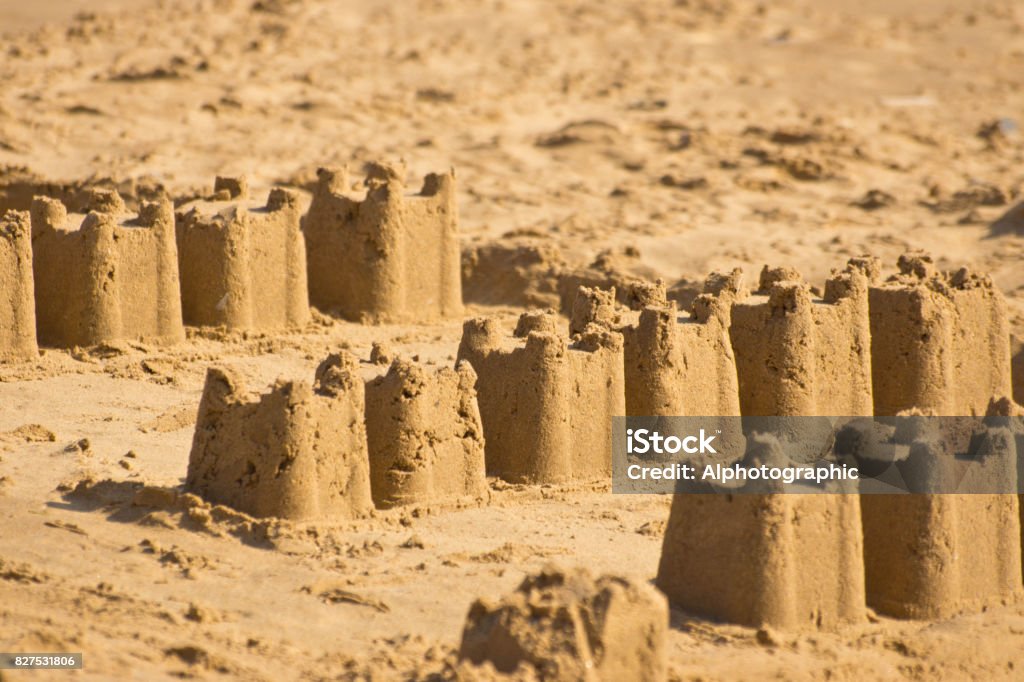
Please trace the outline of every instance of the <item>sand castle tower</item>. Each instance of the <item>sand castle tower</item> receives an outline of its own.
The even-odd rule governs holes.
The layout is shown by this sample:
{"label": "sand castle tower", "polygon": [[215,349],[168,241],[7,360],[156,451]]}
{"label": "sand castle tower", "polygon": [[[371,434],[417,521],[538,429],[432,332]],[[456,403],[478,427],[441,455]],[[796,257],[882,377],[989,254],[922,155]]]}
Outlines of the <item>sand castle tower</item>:
{"label": "sand castle tower", "polygon": [[180,300],[177,252],[174,237],[174,220],[170,201],[143,203],[137,217],[127,214],[120,196],[112,190],[93,190],[90,196],[88,216],[68,215],[63,204],[53,199],[37,197],[33,202],[31,211],[37,330],[40,344],[67,347],[133,339],[156,343],[175,343],[184,339]]}
{"label": "sand castle tower", "polygon": [[[926,255],[912,254],[899,258],[899,274],[871,287],[870,296],[876,414],[891,415],[910,409],[927,414],[955,416],[984,415],[992,399],[1010,394],[1009,333],[1004,299],[988,278],[971,275],[964,268],[953,275],[938,273]],[[926,495],[905,496],[867,495],[862,497],[867,598],[868,604],[881,612],[901,617],[931,618],[980,609],[1018,594],[1021,588],[1020,518],[1018,497],[1004,494]],[[926,442],[917,445],[937,472],[969,447],[963,443],[953,449]]]}
{"label": "sand castle tower", "polygon": [[[706,616],[756,627],[766,625],[788,629],[834,629],[864,619],[864,585],[860,509],[857,495],[819,494],[810,495],[745,493],[733,495],[677,494],[673,500],[656,582],[674,605]],[[814,302],[807,288],[792,272],[764,269],[758,291],[751,298],[733,303],[730,333],[736,360],[741,406],[744,415],[810,416],[871,414],[867,295],[868,278],[859,268],[851,266],[828,281],[824,301]],[[850,388],[850,384],[866,392],[867,398]],[[833,381],[844,385],[835,387],[824,385]]]}
{"label": "sand castle tower", "polygon": [[448,367],[431,370],[406,359],[396,357],[387,373],[366,384],[366,425],[370,456],[371,485],[375,506],[382,508],[418,503],[426,504],[481,497],[487,493],[483,433],[475,389],[477,376],[468,363],[462,362],[454,369]]}
{"label": "sand castle tower", "polygon": [[239,376],[227,369],[209,369],[198,415],[185,487],[214,504],[223,504],[258,517],[275,517],[297,520],[358,517],[372,510],[366,433],[364,423],[364,383],[358,374],[357,361],[346,353],[329,356],[318,368],[314,385],[301,381],[279,381],[270,392],[256,397],[248,395]]}
{"label": "sand castle tower", "polygon": [[1020,540],[1022,551],[1022,577],[1024,577],[1024,465],[1024,411],[1024,407],[1007,397],[992,402],[990,406],[986,420],[988,424],[998,427],[1007,428],[1013,435],[1017,458],[1017,484],[1020,530]]}
{"label": "sand castle tower", "polygon": [[0,362],[15,362],[32,360],[38,357],[36,334],[33,267],[30,217],[28,212],[8,211],[0,219]]}
{"label": "sand castle tower", "polygon": [[245,178],[217,178],[214,196],[208,201],[196,201],[181,207],[175,216],[181,280],[181,303],[185,323],[198,326],[223,326],[229,329],[278,329],[304,326],[309,319],[305,244],[300,225],[298,202],[295,193],[279,188],[271,190],[265,206],[248,200]]}
{"label": "sand castle tower", "polygon": [[312,304],[325,311],[336,311],[347,319],[374,322],[426,322],[462,314],[460,249],[458,239],[454,173],[429,174],[418,195],[405,194],[405,168],[371,163],[365,180],[366,194],[363,200],[346,197],[348,180],[345,171],[321,170],[309,211],[303,221],[309,265],[309,297]]}
{"label": "sand castle tower", "polygon": [[874,396],[875,413],[881,415],[893,415],[908,409],[930,410],[943,415],[984,415],[991,399],[1011,395],[1009,323],[1004,298],[988,277],[974,275],[964,268],[953,274],[938,272],[927,254],[907,254],[898,259],[899,274],[871,287],[870,295]]}
{"label": "sand castle tower", "polygon": [[[840,484],[828,484],[821,494],[773,494],[771,484],[735,494],[678,494],[674,497],[658,569],[657,584],[673,605],[690,612],[752,627],[770,626],[790,630],[816,629],[833,630],[865,618],[862,549],[858,500],[856,494],[837,494]],[[765,463],[784,458],[778,441],[773,435],[753,435],[752,451],[766,451]]]}
{"label": "sand castle tower", "polygon": [[505,336],[494,319],[477,318],[466,321],[457,358],[468,361],[478,375],[477,387],[479,404],[486,440],[487,473],[514,482],[544,483],[574,479],[591,480],[609,476],[611,467],[611,417],[624,414],[622,336],[594,325],[571,342],[558,331],[558,316],[551,310],[523,314],[512,338]]}
{"label": "sand castle tower", "polygon": [[[977,611],[1020,597],[1022,590],[1020,515],[1016,494],[981,494],[985,491],[1015,491],[1018,477],[1016,444],[1011,430],[996,426],[959,439],[955,422],[948,420],[940,424],[932,417],[906,418],[895,439],[909,451],[901,466],[915,470],[915,495],[862,495],[867,603],[881,613],[904,618],[943,618],[963,612]],[[923,494],[960,489],[975,494]],[[922,421],[920,430],[911,428],[916,420]],[[968,469],[963,468],[967,461],[974,465]]]}

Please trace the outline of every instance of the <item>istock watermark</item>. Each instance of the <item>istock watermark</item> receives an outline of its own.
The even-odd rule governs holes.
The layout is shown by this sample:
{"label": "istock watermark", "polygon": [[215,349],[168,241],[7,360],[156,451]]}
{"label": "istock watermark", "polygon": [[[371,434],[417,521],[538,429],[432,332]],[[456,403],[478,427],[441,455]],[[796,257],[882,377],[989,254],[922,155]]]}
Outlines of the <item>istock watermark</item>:
{"label": "istock watermark", "polygon": [[898,417],[617,417],[612,420],[613,466],[613,493],[709,494],[779,493],[922,494],[1020,494],[1024,489],[1024,417],[929,417],[915,416]]}
{"label": "istock watermark", "polygon": [[706,434],[704,429],[700,429],[698,435],[679,436],[675,435],[664,436],[658,432],[647,429],[627,429],[627,453],[641,455],[650,453],[661,454],[677,454],[681,452],[689,454],[718,454],[711,443],[717,436]]}

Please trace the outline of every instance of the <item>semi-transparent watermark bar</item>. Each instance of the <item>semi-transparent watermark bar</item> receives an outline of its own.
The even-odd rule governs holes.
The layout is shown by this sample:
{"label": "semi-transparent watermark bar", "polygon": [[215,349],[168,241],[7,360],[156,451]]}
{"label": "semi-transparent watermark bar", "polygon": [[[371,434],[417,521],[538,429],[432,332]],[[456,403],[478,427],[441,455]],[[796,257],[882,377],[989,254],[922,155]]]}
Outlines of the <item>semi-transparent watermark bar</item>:
{"label": "semi-transparent watermark bar", "polygon": [[613,457],[613,493],[702,494],[791,493],[910,494],[1021,494],[1024,490],[1024,417],[947,417],[925,416],[876,417],[615,417],[612,421]]}

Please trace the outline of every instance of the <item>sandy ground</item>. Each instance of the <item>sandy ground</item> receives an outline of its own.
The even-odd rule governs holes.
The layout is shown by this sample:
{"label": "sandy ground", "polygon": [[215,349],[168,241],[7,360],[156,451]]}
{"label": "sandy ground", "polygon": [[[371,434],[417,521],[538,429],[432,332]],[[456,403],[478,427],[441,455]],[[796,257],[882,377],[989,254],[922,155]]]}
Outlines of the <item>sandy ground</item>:
{"label": "sandy ground", "polygon": [[4,22],[0,27],[0,32],[9,35],[15,33],[37,29],[46,24],[59,24],[69,21],[77,15],[100,12],[107,12],[157,4],[149,0],[46,0],[45,2],[27,3],[16,0],[1,0],[0,5],[0,18]]}
{"label": "sandy ground", "polygon": [[[1013,1],[691,0],[617,3],[449,0],[334,2],[323,0],[224,1],[122,7],[122,13],[71,17],[82,3],[0,4],[0,164],[55,180],[156,178],[177,196],[208,188],[215,174],[245,173],[261,191],[276,183],[306,186],[318,166],[404,158],[413,176],[454,166],[458,175],[460,224],[465,244],[529,233],[558,247],[572,264],[586,264],[603,248],[638,247],[635,269],[672,280],[739,265],[754,277],[764,263],[796,266],[816,284],[849,256],[870,252],[890,262],[907,247],[928,248],[941,263],[990,272],[1010,302],[1014,333],[1024,339],[1024,211],[1014,210],[1024,198],[1024,7]],[[190,505],[174,494],[184,474],[203,376],[212,362],[237,365],[255,388],[282,376],[309,378],[325,353],[345,345],[365,361],[374,340],[443,364],[454,359],[462,323],[422,327],[366,327],[320,317],[303,332],[265,336],[196,333],[174,350],[131,345],[74,352],[47,350],[36,364],[0,367],[0,433],[40,423],[54,438],[29,443],[23,433],[0,436],[0,650],[84,650],[87,678],[396,679],[440,674],[451,666],[468,606],[478,595],[499,596],[548,561],[653,579],[669,500],[652,496],[612,496],[605,485],[532,488],[493,483],[487,505],[379,512],[370,520],[333,525],[259,522]],[[878,619],[838,634],[755,636],[755,631],[673,615],[669,663],[673,679],[1020,679],[1024,669],[1024,605],[1013,605],[937,623]],[[62,679],[66,674],[4,674],[0,679]],[[356,595],[338,602],[333,587]]]}

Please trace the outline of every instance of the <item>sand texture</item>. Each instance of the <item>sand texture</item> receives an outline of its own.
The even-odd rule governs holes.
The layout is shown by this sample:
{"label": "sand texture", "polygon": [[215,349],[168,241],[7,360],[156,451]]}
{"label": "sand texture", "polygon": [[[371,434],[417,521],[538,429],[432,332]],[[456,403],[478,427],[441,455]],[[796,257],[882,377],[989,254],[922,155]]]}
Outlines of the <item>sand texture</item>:
{"label": "sand texture", "polygon": [[[0,3],[0,652],[84,652],[83,679],[380,680],[1019,680],[1024,673],[1024,498],[1012,495],[781,495],[612,495],[610,417],[622,415],[987,415],[987,433],[927,448],[905,433],[910,462],[946,475],[962,457],[978,458],[993,479],[1024,478],[998,463],[1024,443],[1000,418],[1024,412],[1024,6],[1014,0],[625,0],[621,2],[458,0],[217,0]],[[761,435],[751,456],[769,462],[788,457],[778,439]],[[0,681],[68,679],[68,673],[3,671]]]}

